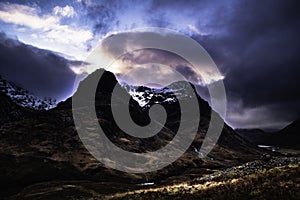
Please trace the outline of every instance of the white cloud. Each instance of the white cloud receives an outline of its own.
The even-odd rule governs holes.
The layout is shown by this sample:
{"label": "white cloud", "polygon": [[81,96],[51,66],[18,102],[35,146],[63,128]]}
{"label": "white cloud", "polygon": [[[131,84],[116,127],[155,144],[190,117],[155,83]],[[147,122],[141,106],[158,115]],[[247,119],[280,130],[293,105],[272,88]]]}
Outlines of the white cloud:
{"label": "white cloud", "polygon": [[50,28],[59,24],[59,19],[60,18],[47,15],[45,15],[41,17],[38,16],[36,10],[33,8],[21,5],[0,3],[0,7],[3,7],[4,9],[0,11],[0,20],[1,20],[7,23],[11,23],[32,28],[33,29],[38,29],[49,30]]}
{"label": "white cloud", "polygon": [[35,39],[39,38],[38,37],[37,34],[31,34],[30,36]]}
{"label": "white cloud", "polygon": [[64,17],[73,17],[77,15],[77,14],[72,6],[66,5],[65,7],[55,6],[53,9],[53,13],[58,16],[59,15],[63,16]]}
{"label": "white cloud", "polygon": [[188,24],[188,28],[194,33],[201,35],[204,35],[202,36],[207,35],[206,33],[202,32],[195,26],[191,24]]}
{"label": "white cloud", "polygon": [[[51,15],[38,15],[38,9],[31,7],[23,5],[17,4],[12,4],[0,3],[0,20],[4,21],[4,22],[30,28],[36,35],[32,37],[32,32],[31,31],[28,38],[32,38],[28,41],[31,44],[41,48],[47,48],[50,50],[57,51],[67,55],[82,59],[85,59],[79,55],[81,51],[85,56],[86,43],[93,38],[93,33],[89,30],[79,28],[68,25],[62,25],[60,21],[62,16],[69,16],[74,15],[75,11],[72,15],[72,9],[66,6],[62,8],[63,10],[62,12],[58,11],[61,16]],[[23,41],[26,43],[26,38],[23,37]],[[64,46],[63,48],[57,49],[57,47],[61,47]]]}
{"label": "white cloud", "polygon": [[23,13],[32,14],[32,13],[36,13],[36,8],[30,7],[25,5],[17,4],[4,3],[0,3],[1,7],[1,10],[8,11],[8,12],[13,10],[17,10]]}

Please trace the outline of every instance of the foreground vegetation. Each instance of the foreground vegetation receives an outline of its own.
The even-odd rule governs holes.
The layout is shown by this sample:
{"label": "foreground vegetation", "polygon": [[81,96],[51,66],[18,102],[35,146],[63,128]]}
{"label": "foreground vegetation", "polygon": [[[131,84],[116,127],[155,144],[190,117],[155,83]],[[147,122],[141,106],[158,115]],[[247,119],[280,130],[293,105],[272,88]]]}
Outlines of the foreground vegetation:
{"label": "foreground vegetation", "polygon": [[267,169],[250,170],[246,165],[229,169],[224,172],[219,172],[202,179],[195,180],[187,183],[143,190],[139,190],[130,192],[117,194],[106,198],[115,199],[299,199],[300,195],[300,176],[299,178],[300,170],[300,163],[292,164],[284,166]]}
{"label": "foreground vegetation", "polygon": [[300,157],[277,157],[273,158],[267,157],[263,159],[254,161],[238,166],[222,170],[209,175],[190,180],[184,183],[177,183],[167,182],[163,185],[140,186],[135,184],[110,182],[75,181],[56,181],[39,183],[27,187],[20,193],[9,198],[9,200],[29,200],[33,199],[54,200],[97,200],[108,199],[112,200],[129,199],[153,199],[157,200],[164,199],[258,199],[299,199],[300,195]]}

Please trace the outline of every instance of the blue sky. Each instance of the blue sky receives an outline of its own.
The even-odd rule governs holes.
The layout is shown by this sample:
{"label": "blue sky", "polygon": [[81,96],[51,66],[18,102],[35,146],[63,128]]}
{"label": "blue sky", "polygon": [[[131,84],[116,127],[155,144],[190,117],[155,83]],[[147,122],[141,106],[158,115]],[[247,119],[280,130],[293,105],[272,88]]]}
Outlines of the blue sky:
{"label": "blue sky", "polygon": [[1,28],[7,35],[16,36],[20,41],[40,48],[58,52],[71,59],[84,60],[87,55],[88,45],[94,44],[94,35],[91,29],[91,25],[84,23],[81,14],[78,10],[80,10],[81,4],[76,2],[68,2],[73,4],[72,5],[57,3],[57,4],[52,1],[41,1],[44,3],[33,3],[31,2],[23,4],[15,3],[1,3],[0,6],[2,9],[0,10]]}

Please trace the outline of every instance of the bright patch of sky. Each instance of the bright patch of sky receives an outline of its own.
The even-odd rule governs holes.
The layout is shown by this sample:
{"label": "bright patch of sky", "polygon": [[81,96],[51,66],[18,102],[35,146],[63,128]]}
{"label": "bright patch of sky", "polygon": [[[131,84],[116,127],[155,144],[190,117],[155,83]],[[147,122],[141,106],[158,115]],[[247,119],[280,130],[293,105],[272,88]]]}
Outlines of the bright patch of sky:
{"label": "bright patch of sky", "polygon": [[203,35],[208,34],[197,28],[197,18],[191,17],[190,14],[185,14],[180,17],[175,13],[170,11],[164,11],[153,9],[152,1],[146,1],[141,4],[137,2],[129,5],[127,1],[110,2],[106,2],[87,0],[83,1],[79,0],[53,1],[13,1],[9,2],[0,2],[0,30],[9,36],[14,38],[17,37],[21,42],[35,46],[42,49],[47,49],[59,53],[68,59],[77,60],[84,60],[90,52],[97,44],[100,39],[112,33],[128,30],[139,27],[156,26],[169,28],[183,32],[188,35],[196,34]]}
{"label": "bright patch of sky", "polygon": [[93,34],[90,27],[79,24],[79,16],[73,7],[68,5],[62,6],[55,6],[47,12],[42,12],[40,7],[9,3],[0,3],[0,22],[1,28],[0,30],[10,36],[15,36],[22,42],[35,46],[39,48],[46,49],[57,52],[63,55],[67,58],[77,60],[84,60],[89,52],[89,46],[95,43]]}

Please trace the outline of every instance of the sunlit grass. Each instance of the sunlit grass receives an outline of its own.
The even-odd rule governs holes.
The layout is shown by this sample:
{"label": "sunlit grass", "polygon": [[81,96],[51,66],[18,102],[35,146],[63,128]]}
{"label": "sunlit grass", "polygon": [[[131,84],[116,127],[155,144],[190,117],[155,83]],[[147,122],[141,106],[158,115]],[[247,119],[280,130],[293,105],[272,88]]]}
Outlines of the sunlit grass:
{"label": "sunlit grass", "polygon": [[189,182],[173,185],[155,188],[144,189],[128,192],[116,194],[112,196],[107,196],[108,199],[201,199],[237,199],[241,198],[260,199],[279,199],[297,199],[300,195],[300,179],[299,175],[300,169],[299,167],[300,163],[296,164],[291,164],[287,166],[260,170],[251,174],[242,176],[240,177],[232,178],[232,174],[236,173],[236,171],[229,171],[229,176],[222,177],[222,180],[217,180],[207,181],[203,183],[196,183],[198,182],[191,183]]}

